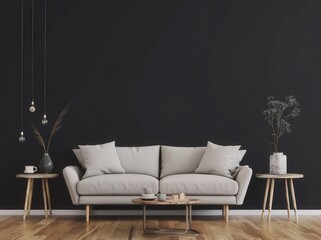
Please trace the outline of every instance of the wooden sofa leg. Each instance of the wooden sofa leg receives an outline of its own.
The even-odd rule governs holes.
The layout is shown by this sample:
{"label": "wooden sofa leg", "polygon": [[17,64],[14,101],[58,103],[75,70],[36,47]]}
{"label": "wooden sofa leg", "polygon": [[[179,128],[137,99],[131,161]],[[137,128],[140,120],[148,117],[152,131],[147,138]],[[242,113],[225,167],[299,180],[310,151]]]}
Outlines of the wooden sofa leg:
{"label": "wooden sofa leg", "polygon": [[91,205],[86,205],[86,220],[87,224],[89,221],[91,209]]}
{"label": "wooden sofa leg", "polygon": [[224,211],[224,216],[223,214],[225,222],[227,223],[229,219],[229,205],[224,205],[223,209],[224,209],[223,213]]}

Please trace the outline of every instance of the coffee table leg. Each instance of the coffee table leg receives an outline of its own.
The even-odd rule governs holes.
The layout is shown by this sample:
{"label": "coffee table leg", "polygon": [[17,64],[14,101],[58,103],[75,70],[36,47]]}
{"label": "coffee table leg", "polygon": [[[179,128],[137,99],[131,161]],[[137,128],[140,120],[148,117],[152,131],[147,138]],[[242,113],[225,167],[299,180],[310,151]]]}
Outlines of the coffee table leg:
{"label": "coffee table leg", "polygon": [[185,207],[185,229],[162,229],[162,228],[157,230],[149,229],[147,229],[147,209],[146,205],[143,205],[143,232],[147,234],[153,234],[172,235],[179,235],[190,234],[195,235],[200,234],[196,231],[191,229],[191,222],[192,216],[191,218],[192,212],[192,210],[191,205],[186,204]]}
{"label": "coffee table leg", "polygon": [[28,179],[27,184],[26,194],[25,198],[24,213],[23,219],[25,222],[26,218],[28,212],[29,198],[29,197],[31,185],[31,179]]}
{"label": "coffee table leg", "polygon": [[192,206],[190,203],[189,208],[189,229],[191,229],[192,215]]}
{"label": "coffee table leg", "polygon": [[271,179],[269,177],[266,182],[266,184],[264,198],[262,211],[261,218],[265,217],[264,216],[264,214],[266,206],[267,198],[270,185],[270,183]]}
{"label": "coffee table leg", "polygon": [[275,179],[272,179],[271,182],[270,194],[269,203],[268,219],[268,221],[270,221],[271,213],[272,205],[273,201],[274,189]]}
{"label": "coffee table leg", "polygon": [[190,223],[189,225],[189,216],[190,218],[189,213],[189,206],[187,205],[185,205],[185,213],[186,217],[185,215],[186,220],[185,225],[185,230],[182,234],[186,233],[188,231]]}
{"label": "coffee table leg", "polygon": [[143,205],[143,231],[145,234],[146,230],[146,205]]}

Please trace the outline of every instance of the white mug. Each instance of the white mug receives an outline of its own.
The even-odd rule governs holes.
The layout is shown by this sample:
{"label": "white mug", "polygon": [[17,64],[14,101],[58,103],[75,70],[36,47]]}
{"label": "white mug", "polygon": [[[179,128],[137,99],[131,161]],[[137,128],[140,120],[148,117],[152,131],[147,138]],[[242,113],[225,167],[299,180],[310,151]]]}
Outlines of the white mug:
{"label": "white mug", "polygon": [[166,194],[157,194],[157,197],[158,201],[166,201]]}
{"label": "white mug", "polygon": [[152,194],[152,188],[150,187],[144,187],[143,190],[144,193],[147,194]]}
{"label": "white mug", "polygon": [[37,167],[35,166],[25,166],[25,171],[23,172],[28,173],[33,173],[37,171]]}

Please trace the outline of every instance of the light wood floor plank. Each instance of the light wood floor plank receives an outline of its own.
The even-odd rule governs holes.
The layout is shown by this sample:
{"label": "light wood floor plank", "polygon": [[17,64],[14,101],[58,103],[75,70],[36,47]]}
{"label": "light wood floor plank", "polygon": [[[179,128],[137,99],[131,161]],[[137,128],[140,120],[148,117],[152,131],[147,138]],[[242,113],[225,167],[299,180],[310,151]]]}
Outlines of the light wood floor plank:
{"label": "light wood floor plank", "polygon": [[[30,216],[24,223],[21,216],[0,216],[0,239],[13,240],[38,240],[42,239],[49,240],[152,240],[245,240],[249,239],[254,240],[283,240],[287,239],[312,240],[321,240],[321,216],[302,216],[298,225],[293,220],[289,222],[286,216],[273,216],[270,222],[261,219],[260,216],[231,216],[230,220],[227,224],[221,219],[205,217],[193,218],[192,228],[197,230],[200,234],[195,236],[191,235],[179,236],[166,236],[147,234],[143,234],[142,227],[143,229],[142,219],[138,217],[102,217],[94,216],[88,224],[83,217],[71,217],[67,216],[51,217],[46,220],[42,217],[38,216]],[[148,218],[148,227],[153,229],[162,228],[185,228],[185,219],[182,217],[153,217]]]}

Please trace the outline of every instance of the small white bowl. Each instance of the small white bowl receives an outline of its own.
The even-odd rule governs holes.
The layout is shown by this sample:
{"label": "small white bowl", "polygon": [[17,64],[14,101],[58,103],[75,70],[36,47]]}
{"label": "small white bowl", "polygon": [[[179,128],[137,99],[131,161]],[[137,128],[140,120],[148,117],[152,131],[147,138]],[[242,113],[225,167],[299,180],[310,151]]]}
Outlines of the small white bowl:
{"label": "small white bowl", "polygon": [[141,193],[141,196],[144,197],[155,197],[155,194],[151,194]]}

